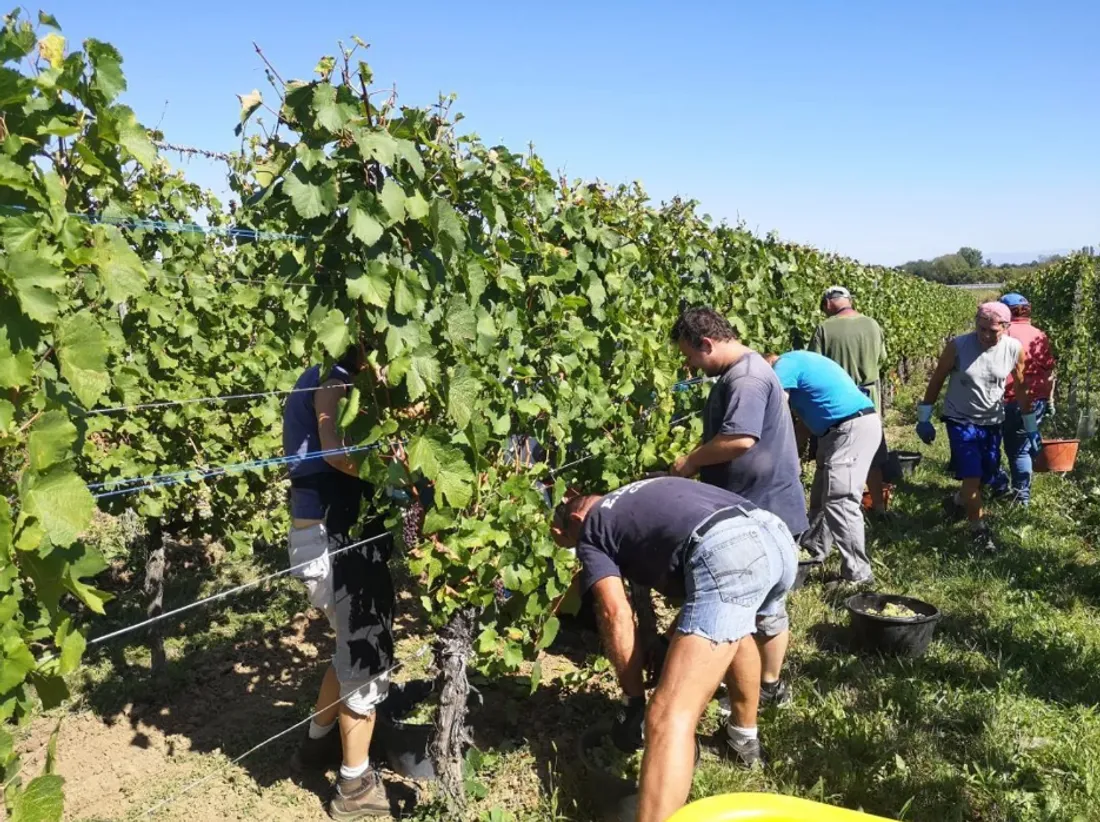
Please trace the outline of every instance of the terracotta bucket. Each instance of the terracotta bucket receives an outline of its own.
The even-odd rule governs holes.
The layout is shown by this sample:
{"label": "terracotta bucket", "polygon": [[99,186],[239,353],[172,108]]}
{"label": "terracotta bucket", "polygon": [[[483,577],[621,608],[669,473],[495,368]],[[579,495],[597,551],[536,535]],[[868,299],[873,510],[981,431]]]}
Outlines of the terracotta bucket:
{"label": "terracotta bucket", "polygon": [[1053,439],[1044,441],[1040,453],[1033,461],[1034,472],[1051,472],[1062,473],[1071,471],[1074,467],[1080,441],[1076,439]]}

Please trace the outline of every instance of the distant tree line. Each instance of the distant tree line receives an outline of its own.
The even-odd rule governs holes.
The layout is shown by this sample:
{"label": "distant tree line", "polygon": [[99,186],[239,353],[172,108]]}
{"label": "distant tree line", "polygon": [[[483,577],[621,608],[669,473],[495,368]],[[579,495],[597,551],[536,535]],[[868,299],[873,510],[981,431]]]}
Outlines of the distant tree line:
{"label": "distant tree line", "polygon": [[[909,261],[900,266],[902,270],[927,280],[947,284],[966,284],[992,282],[1004,282],[1047,266],[1063,258],[1062,255],[1041,256],[1028,263],[1004,263],[995,265],[985,258],[980,250],[972,247],[962,247],[957,252],[938,256],[933,259]],[[1081,250],[1093,257],[1096,253],[1096,248],[1088,246]]]}

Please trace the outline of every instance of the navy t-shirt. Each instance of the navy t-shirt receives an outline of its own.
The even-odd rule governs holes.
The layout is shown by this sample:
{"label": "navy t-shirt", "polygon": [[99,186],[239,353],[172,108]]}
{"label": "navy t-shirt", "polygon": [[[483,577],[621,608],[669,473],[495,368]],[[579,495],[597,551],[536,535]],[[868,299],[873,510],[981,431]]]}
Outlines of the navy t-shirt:
{"label": "navy t-shirt", "polygon": [[[329,533],[347,534],[358,519],[362,497],[373,498],[373,485],[341,472],[330,465],[320,456],[289,462],[291,515],[295,518],[325,520]],[[316,388],[322,384],[321,366],[317,365],[305,370],[295,385],[296,392],[289,395],[283,411],[283,446],[285,456],[303,456],[321,451],[315,404]],[[350,374],[337,364],[328,376],[350,385]]]}
{"label": "navy t-shirt", "polygon": [[755,445],[735,460],[704,467],[700,471],[700,480],[740,495],[756,505],[778,516],[796,536],[808,528],[805,495],[801,482],[801,471],[792,420],[783,390],[773,370],[759,353],[749,352],[721,375],[713,386],[705,404],[703,420],[703,439],[708,442],[717,435],[750,436],[757,440]]}
{"label": "navy t-shirt", "polygon": [[582,593],[604,577],[617,576],[656,590],[664,595],[681,597],[685,595],[683,567],[687,542],[693,531],[715,511],[743,504],[750,510],[753,506],[741,497],[719,488],[684,478],[660,477],[630,483],[607,495],[589,511],[584,521],[576,553],[582,565],[581,579]]}

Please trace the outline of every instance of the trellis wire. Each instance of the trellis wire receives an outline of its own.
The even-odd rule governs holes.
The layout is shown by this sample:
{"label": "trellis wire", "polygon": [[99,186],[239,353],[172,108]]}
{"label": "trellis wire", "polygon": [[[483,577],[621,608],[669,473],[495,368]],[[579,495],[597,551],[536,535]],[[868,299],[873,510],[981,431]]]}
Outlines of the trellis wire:
{"label": "trellis wire", "polygon": [[[180,607],[146,619],[140,622],[87,641],[88,646],[96,645],[136,631],[155,623],[219,600],[227,598],[250,588],[258,586],[311,564],[315,560],[309,560],[272,573]],[[327,552],[327,557],[333,557],[392,535],[387,532]]]}
{"label": "trellis wire", "polygon": [[196,481],[233,472],[257,469],[338,455],[378,449],[386,443],[368,445],[352,446],[303,454],[268,458],[207,469],[193,468],[167,474],[105,481],[88,485],[89,491],[110,485],[131,484],[129,487],[92,495],[96,499],[113,497],[157,487],[165,487],[191,481]]}
{"label": "trellis wire", "polygon": [[84,412],[86,416],[111,414],[200,403],[208,403],[247,399],[254,399],[319,391],[327,386],[320,385],[314,387],[272,390],[268,391],[220,395],[174,400],[161,400],[138,404],[117,406],[99,409],[92,409]]}
{"label": "trellis wire", "polygon": [[[239,239],[259,240],[292,240],[305,241],[311,239],[309,236],[236,227],[203,226],[196,223],[185,223],[172,221],[125,218],[114,219],[100,215],[67,212],[68,216],[94,223],[113,225],[122,228],[169,231],[171,232],[226,236]],[[0,210],[10,210],[29,213],[34,213],[24,205],[0,205]]]}

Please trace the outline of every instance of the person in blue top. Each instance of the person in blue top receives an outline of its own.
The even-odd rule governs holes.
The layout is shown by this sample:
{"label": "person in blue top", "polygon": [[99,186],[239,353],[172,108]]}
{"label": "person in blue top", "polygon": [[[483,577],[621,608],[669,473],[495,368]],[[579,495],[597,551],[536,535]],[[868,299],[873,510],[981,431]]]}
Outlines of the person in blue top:
{"label": "person in blue top", "polygon": [[[388,560],[393,542],[378,511],[360,527],[361,508],[373,503],[374,487],[359,479],[359,466],[348,453],[338,453],[346,444],[337,426],[338,405],[359,373],[371,367],[363,345],[355,345],[331,368],[314,365],[302,372],[284,406],[282,435],[285,455],[302,458],[291,463],[289,559],[293,575],[306,583],[310,604],[325,614],[335,632],[335,653],[322,681],[315,709],[320,712],[311,722],[295,756],[296,766],[323,768],[342,760],[329,812],[334,819],[349,820],[390,814],[390,804],[378,773],[370,765],[368,755],[377,706],[386,698],[394,653],[392,628],[395,600]],[[354,541],[377,538],[361,547],[346,549]],[[337,450],[322,458],[309,455]]]}
{"label": "person in blue top", "polygon": [[795,413],[818,439],[815,476],[812,484],[809,515],[810,526],[799,542],[812,558],[823,562],[835,544],[841,556],[841,578],[829,587],[865,587],[873,583],[873,573],[866,549],[861,499],[868,474],[882,438],[882,425],[873,402],[858,386],[841,366],[825,356],[809,351],[793,351],[768,357]]}

